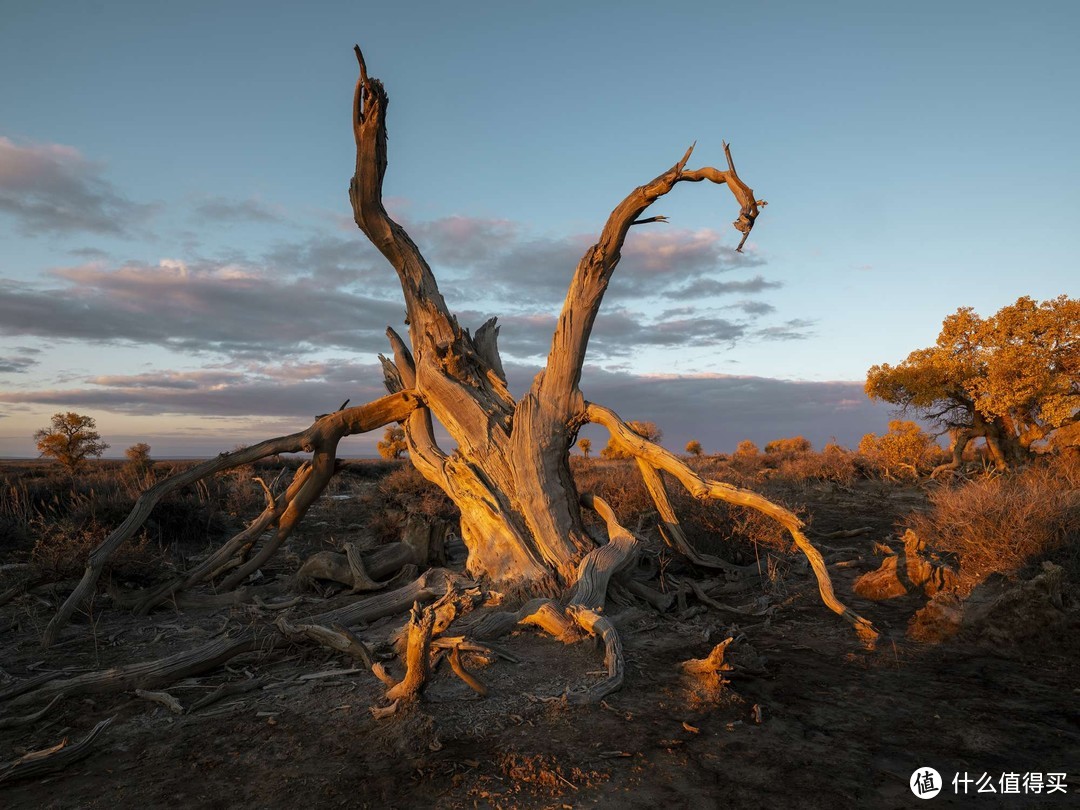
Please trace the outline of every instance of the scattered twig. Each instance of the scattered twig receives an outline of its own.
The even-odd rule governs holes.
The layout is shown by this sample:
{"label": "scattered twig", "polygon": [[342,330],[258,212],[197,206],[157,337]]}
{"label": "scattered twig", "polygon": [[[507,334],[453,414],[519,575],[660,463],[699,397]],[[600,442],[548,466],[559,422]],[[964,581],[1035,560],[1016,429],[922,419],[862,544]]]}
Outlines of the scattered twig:
{"label": "scattered twig", "polygon": [[82,741],[69,746],[66,738],[51,748],[29,753],[17,760],[0,766],[0,782],[36,777],[53,771],[62,769],[84,758],[90,753],[97,738],[112,722],[114,718],[109,718],[98,723]]}
{"label": "scattered twig", "polygon": [[209,694],[200,699],[190,706],[188,710],[189,714],[206,707],[227,697],[252,691],[259,688],[267,681],[267,676],[253,678],[241,681],[235,681],[222,684]]}
{"label": "scattered twig", "polygon": [[484,684],[466,670],[460,659],[460,646],[455,646],[451,648],[448,660],[454,673],[467,685],[481,696],[487,696],[488,690]]}
{"label": "scattered twig", "polygon": [[165,692],[136,689],[135,694],[139,697],[146,700],[157,703],[165,707],[175,714],[183,714],[184,710],[182,704],[173,696]]}

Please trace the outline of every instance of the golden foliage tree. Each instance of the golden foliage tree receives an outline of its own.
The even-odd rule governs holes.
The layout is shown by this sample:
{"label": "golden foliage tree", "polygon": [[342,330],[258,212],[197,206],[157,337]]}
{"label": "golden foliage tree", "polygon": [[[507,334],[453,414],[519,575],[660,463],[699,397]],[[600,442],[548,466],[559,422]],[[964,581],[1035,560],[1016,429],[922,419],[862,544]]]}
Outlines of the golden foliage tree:
{"label": "golden foliage tree", "polygon": [[577,445],[585,458],[588,458],[591,452],[592,446],[591,440],[583,436],[578,442]]}
{"label": "golden foliage tree", "polygon": [[38,430],[34,435],[38,451],[44,456],[52,457],[73,474],[91,457],[100,457],[109,446],[101,440],[94,418],[71,412],[53,414],[49,427]]}
{"label": "golden foliage tree", "polygon": [[866,391],[871,398],[889,402],[936,425],[942,432],[953,431],[952,461],[936,470],[959,468],[965,447],[973,439],[982,437],[998,470],[1029,458],[1032,444],[1080,419],[1080,300],[1063,296],[1039,303],[1025,296],[986,319],[967,306],[945,319],[935,346],[914,351],[899,365],[877,364],[868,371]]}
{"label": "golden foliage tree", "polygon": [[399,425],[386,426],[383,438],[377,444],[377,449],[381,457],[385,459],[390,460],[401,458],[406,452],[408,448],[404,431]]}
{"label": "golden foliage tree", "polygon": [[890,420],[889,425],[889,432],[880,436],[873,433],[865,434],[860,441],[858,448],[860,454],[881,471],[882,475],[887,478],[916,478],[936,456],[934,439],[915,422],[906,420]]}
{"label": "golden foliage tree", "polygon": [[142,475],[152,469],[154,463],[150,456],[151,447],[148,443],[140,442],[128,447],[125,451],[125,456],[127,460],[127,467],[133,474]]}
{"label": "golden foliage tree", "polygon": [[695,457],[700,457],[703,453],[703,449],[701,443],[696,440],[690,440],[684,448],[686,453]]}

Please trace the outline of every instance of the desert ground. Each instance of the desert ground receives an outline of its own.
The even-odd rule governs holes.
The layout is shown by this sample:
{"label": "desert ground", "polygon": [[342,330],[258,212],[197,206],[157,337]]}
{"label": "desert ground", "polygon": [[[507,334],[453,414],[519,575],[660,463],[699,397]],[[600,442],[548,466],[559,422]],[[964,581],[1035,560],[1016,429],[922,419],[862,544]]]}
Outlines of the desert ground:
{"label": "desert ground", "polygon": [[[7,808],[202,807],[868,807],[917,806],[908,781],[918,768],[933,767],[947,784],[933,802],[947,806],[1071,806],[1080,776],[1080,621],[1076,471],[1060,462],[1039,482],[1063,496],[1048,513],[990,517],[975,531],[1015,531],[1015,536],[981,537],[990,548],[973,549],[972,538],[928,538],[920,558],[949,575],[935,588],[905,577],[904,531],[913,526],[925,535],[972,490],[1003,504],[1003,477],[977,472],[963,482],[894,481],[860,472],[705,457],[691,462],[713,475],[751,482],[799,513],[824,556],[839,597],[873,622],[881,636],[871,648],[822,604],[805,559],[768,528],[725,507],[700,506],[686,523],[692,541],[742,566],[741,577],[698,570],[661,543],[646,494],[632,483],[632,462],[575,459],[576,480],[607,498],[655,554],[670,604],[657,607],[626,593],[605,610],[621,632],[627,666],[623,686],[593,706],[565,699],[604,677],[604,653],[590,637],[565,644],[534,628],[521,628],[462,660],[488,694],[477,693],[439,656],[421,698],[381,718],[386,687],[353,657],[302,641],[252,651],[165,685],[79,688],[77,676],[169,656],[285,617],[295,624],[330,607],[375,598],[330,582],[296,583],[297,568],[311,555],[353,543],[366,553],[398,540],[412,518],[450,523],[439,564],[463,573],[464,549],[453,534],[453,507],[403,462],[348,463],[284,549],[261,569],[246,594],[215,605],[209,588],[138,617],[124,607],[123,594],[158,583],[202,558],[257,510],[262,493],[249,477],[275,475],[274,465],[227,474],[162,502],[135,545],[116,560],[95,599],[46,651],[40,645],[42,629],[73,585],[90,550],[124,515],[143,481],[129,481],[119,463],[98,462],[80,483],[41,463],[5,462],[0,559],[0,800]],[[1065,773],[1066,792],[1010,795],[953,791],[952,778],[1011,775]],[[110,719],[77,760],[25,776],[11,764],[66,740],[74,746]],[[408,621],[405,611],[351,628],[393,672],[391,640]],[[853,583],[897,558],[902,596],[863,599]],[[723,670],[710,680],[680,669],[730,637]],[[514,606],[513,596],[486,591],[474,610],[453,626],[466,628],[487,612]],[[153,477],[185,462],[158,462]]]}

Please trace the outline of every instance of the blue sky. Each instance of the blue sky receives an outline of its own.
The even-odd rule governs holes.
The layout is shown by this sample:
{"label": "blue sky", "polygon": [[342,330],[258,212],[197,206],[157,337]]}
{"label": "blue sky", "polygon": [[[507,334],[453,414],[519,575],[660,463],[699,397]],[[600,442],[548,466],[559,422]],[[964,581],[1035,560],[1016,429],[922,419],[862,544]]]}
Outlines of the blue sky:
{"label": "blue sky", "polygon": [[[726,189],[681,186],[653,208],[672,222],[633,235],[605,303],[583,380],[585,395],[616,406],[625,417],[658,420],[673,447],[696,437],[711,451],[796,433],[854,443],[863,431],[884,429],[888,411],[865,403],[860,387],[867,368],[932,343],[944,317],[962,305],[988,315],[1023,294],[1042,299],[1076,291],[1079,214],[1077,5],[1049,2],[1025,9],[1006,3],[353,3],[71,3],[7,5],[0,34],[0,309],[0,455],[34,455],[30,435],[58,409],[93,414],[114,451],[144,439],[160,454],[201,454],[299,427],[348,396],[355,402],[378,395],[382,331],[403,310],[393,274],[351,224],[346,189],[353,162],[349,117],[357,41],[390,93],[388,201],[430,258],[450,303],[473,328],[490,314],[503,316],[502,341],[513,382],[522,387],[534,372],[574,263],[622,195],[671,166],[696,139],[691,166],[723,165],[722,137],[730,142],[741,176],[768,202],[744,256],[734,255],[736,206]],[[351,450],[362,455],[372,442],[359,438]]]}

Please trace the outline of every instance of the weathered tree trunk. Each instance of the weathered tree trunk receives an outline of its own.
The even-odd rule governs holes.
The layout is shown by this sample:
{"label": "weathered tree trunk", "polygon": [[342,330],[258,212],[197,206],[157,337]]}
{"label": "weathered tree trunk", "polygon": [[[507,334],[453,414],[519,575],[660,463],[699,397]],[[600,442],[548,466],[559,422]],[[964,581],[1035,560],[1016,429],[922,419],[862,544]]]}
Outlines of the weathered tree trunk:
{"label": "weathered tree trunk", "polygon": [[[442,488],[461,510],[461,534],[469,550],[469,571],[508,587],[546,593],[575,582],[577,562],[594,546],[583,529],[578,500],[569,467],[569,451],[585,418],[585,402],[578,385],[592,326],[630,226],[663,219],[638,220],[642,212],[681,181],[727,183],[743,207],[736,227],[746,235],[757,217],[759,202],[737,176],[727,148],[729,171],[684,169],[692,149],[672,168],[627,196],[611,214],[597,243],[587,250],[576,270],[559,319],[546,366],[519,402],[509,396],[496,343],[498,329],[493,318],[471,335],[448,310],[429,266],[403,228],[389,217],[382,202],[382,185],[387,163],[386,116],[388,98],[381,82],[368,76],[362,54],[356,49],[361,72],[354,98],[354,131],[357,150],[356,171],[349,190],[356,223],[397,271],[406,302],[411,350],[393,330],[388,331],[394,359],[382,358],[390,391],[413,388],[425,403],[405,424],[411,460],[423,475]],[[459,445],[451,457],[437,447],[431,427],[435,418]]]}
{"label": "weathered tree trunk", "polygon": [[[546,364],[519,401],[510,396],[497,346],[498,328],[493,318],[471,335],[448,310],[431,269],[404,229],[388,216],[381,198],[387,162],[386,112],[389,100],[381,82],[368,76],[360,48],[356,49],[360,72],[352,107],[357,162],[349,193],[356,223],[397,271],[406,304],[408,343],[391,328],[387,329],[393,359],[381,356],[388,398],[320,417],[305,431],[222,456],[165,481],[143,495],[126,521],[93,553],[82,581],[57,613],[43,636],[51,644],[72,614],[90,598],[107,558],[139,529],[155,503],[170,490],[210,474],[280,452],[310,451],[314,456],[279,500],[266,486],[268,504],[262,515],[203,564],[161,587],[139,596],[144,612],[182,589],[228,570],[221,587],[236,588],[277,550],[333,476],[339,439],[396,421],[402,424],[411,461],[422,475],[445,491],[461,511],[460,533],[468,549],[468,572],[507,591],[534,596],[563,594],[560,601],[536,598],[517,611],[494,615],[482,628],[489,638],[519,623],[534,624],[563,637],[577,627],[604,640],[609,678],[588,692],[588,699],[599,698],[622,683],[622,652],[614,626],[601,614],[609,584],[623,580],[641,544],[599,498],[577,493],[569,467],[569,451],[582,424],[591,421],[603,424],[623,451],[635,460],[661,517],[666,540],[698,566],[732,568],[724,560],[696,552],[683,535],[660,473],[669,474],[698,498],[723,500],[760,511],[781,523],[810,562],[824,604],[850,622],[867,642],[876,635],[871,625],[837,600],[821,556],[805,537],[798,517],[752,492],[700,477],[671,453],[635,434],[614,412],[585,400],[578,384],[593,324],[631,226],[665,221],[664,216],[641,217],[643,212],[680,182],[710,182],[728,186],[741,206],[735,226],[746,240],[763,204],[737,176],[729,148],[724,144],[728,169],[686,169],[693,147],[670,169],[629,193],[610,214],[599,237],[578,263],[557,323]],[[384,587],[370,576],[356,549],[344,556],[320,560],[321,571],[361,589]],[[581,505],[596,509],[608,525],[609,540],[598,547],[583,528]],[[435,419],[455,441],[456,449],[448,454],[435,443]],[[418,684],[423,670],[414,668]]]}

